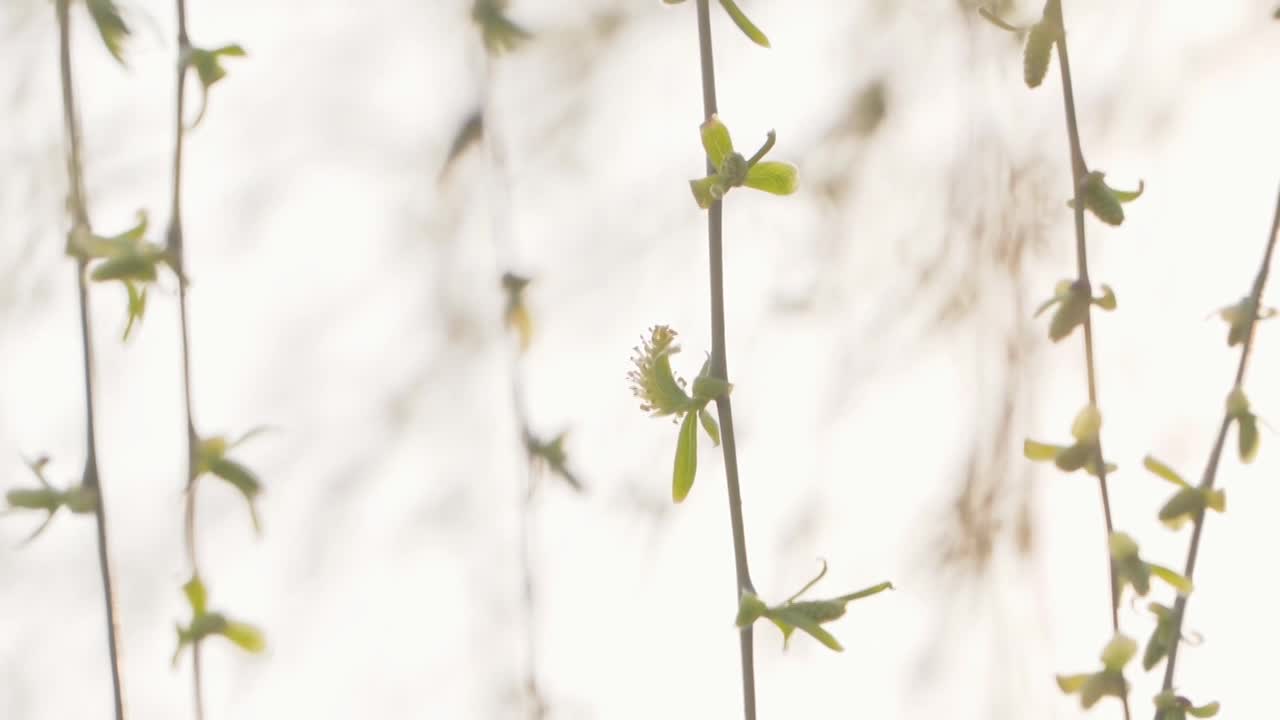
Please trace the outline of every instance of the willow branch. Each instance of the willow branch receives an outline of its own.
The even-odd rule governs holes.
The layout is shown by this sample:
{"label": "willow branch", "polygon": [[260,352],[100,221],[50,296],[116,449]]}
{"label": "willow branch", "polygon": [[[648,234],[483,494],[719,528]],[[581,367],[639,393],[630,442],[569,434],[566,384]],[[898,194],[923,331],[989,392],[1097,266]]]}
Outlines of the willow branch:
{"label": "willow branch", "polygon": [[68,145],[68,165],[70,205],[73,226],[70,234],[76,259],[80,324],[83,355],[83,382],[86,411],[86,458],[82,481],[84,486],[95,491],[97,496],[94,508],[99,566],[102,583],[107,623],[109,659],[112,679],[115,719],[125,719],[119,641],[119,632],[108,549],[106,512],[96,455],[93,367],[93,356],[90,327],[87,279],[87,257],[73,246],[76,239],[91,234],[86,201],[78,118],[74,96],[70,49],[69,0],[56,0],[56,11],[59,30],[59,57],[64,126]]}
{"label": "willow branch", "polygon": [[[1078,286],[1092,298],[1092,289],[1089,275],[1085,223],[1085,202],[1083,196],[1088,169],[1083,153],[1079,133],[1065,24],[1060,0],[1048,0],[1045,15],[1059,30],[1057,49],[1070,151],[1074,193],[1073,211],[1075,232]],[[1085,312],[1083,327],[1088,399],[1091,406],[1098,408],[1098,396],[1092,322],[1092,303]],[[1105,525],[1106,541],[1103,548],[1109,548],[1110,538],[1114,530],[1104,457],[1100,436],[1096,442],[1096,464]],[[1109,607],[1113,631],[1119,634],[1119,589],[1114,562],[1108,549],[1107,559],[1109,574]],[[1127,695],[1121,697],[1125,720],[1131,717]]]}
{"label": "willow branch", "polygon": [[[1250,296],[1254,310],[1248,321],[1248,330],[1244,337],[1240,360],[1234,376],[1233,389],[1241,389],[1251,354],[1259,308],[1280,232],[1280,195],[1277,203],[1262,262],[1255,278]],[[1170,648],[1163,683],[1163,690],[1172,690],[1184,618],[1188,599],[1187,595],[1179,595],[1175,603],[1173,636],[1175,641]],[[1222,420],[1199,486],[1206,491],[1214,487],[1220,460],[1232,419],[1229,410]],[[1194,527],[1183,574],[1189,580],[1193,577],[1203,530],[1206,513],[1202,508],[1194,517]]]}
{"label": "willow branch", "polygon": [[[187,28],[186,0],[176,0],[177,34],[176,106],[174,120],[174,139],[170,217],[167,233],[168,254],[179,282],[179,316],[181,339],[182,380],[187,436],[187,467],[185,489],[184,531],[186,548],[193,578],[200,576],[196,537],[196,466],[195,457],[198,438],[193,420],[189,315],[187,301],[188,289],[182,216],[182,178],[185,132],[185,90],[188,67],[187,62],[191,48]],[[201,643],[197,639],[193,644],[193,699],[195,718],[202,720],[204,716],[201,652]]]}
{"label": "willow branch", "polygon": [[[716,400],[721,433],[736,571],[735,604],[739,601],[743,592],[754,592],[748,564],[731,400],[726,393]],[[709,208],[708,223],[712,333],[711,374],[717,378],[728,379],[725,333],[725,312],[723,266],[723,200],[718,200]],[[700,52],[704,118],[709,119],[718,113],[709,7],[709,0],[697,0],[697,17]],[[749,626],[740,630],[740,648],[744,712],[746,720],[756,720],[753,631]],[[717,171],[708,163],[709,174]]]}

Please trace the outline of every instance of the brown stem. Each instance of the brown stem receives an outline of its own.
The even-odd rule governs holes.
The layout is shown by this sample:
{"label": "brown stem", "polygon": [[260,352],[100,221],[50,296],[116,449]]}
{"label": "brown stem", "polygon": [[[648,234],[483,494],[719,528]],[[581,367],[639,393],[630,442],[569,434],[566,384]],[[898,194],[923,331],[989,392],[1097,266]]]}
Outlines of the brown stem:
{"label": "brown stem", "polygon": [[[1092,290],[1089,275],[1085,223],[1084,183],[1089,171],[1083,154],[1079,131],[1061,0],[1048,0],[1043,16],[1059,30],[1056,45],[1062,85],[1066,123],[1070,148],[1074,195],[1074,216],[1078,285],[1092,298]],[[1114,530],[1102,445],[1100,438],[1096,445],[1096,463],[1103,511],[1108,552],[1107,559],[1110,585],[1109,606],[1113,632],[1119,633],[1119,619],[1118,615],[1119,591],[1115,566],[1109,551],[1110,538]],[[1084,346],[1089,404],[1098,408],[1098,397],[1092,321],[1092,305],[1086,312],[1083,324]],[[1125,720],[1131,717],[1127,695],[1121,697]]]}
{"label": "brown stem", "polygon": [[109,556],[105,502],[96,455],[93,367],[93,355],[90,327],[87,277],[87,258],[74,243],[78,238],[91,234],[86,202],[78,118],[74,96],[70,49],[69,0],[56,0],[56,11],[59,30],[59,56],[64,123],[68,146],[68,170],[70,190],[70,209],[73,225],[70,236],[73,244],[70,248],[76,258],[80,325],[83,356],[83,382],[86,410],[86,457],[82,480],[83,486],[96,490],[97,497],[94,510],[99,567],[102,582],[107,624],[109,659],[112,681],[115,719],[125,719],[118,625]]}
{"label": "brown stem", "polygon": [[[729,395],[717,399],[717,404],[727,485],[736,574],[735,603],[739,601],[743,592],[754,592],[748,564],[732,409]],[[712,333],[711,375],[728,380],[725,332],[725,312],[723,266],[723,202],[718,200],[709,208],[708,223]],[[704,114],[706,120],[718,113],[709,7],[709,0],[698,0],[697,8]],[[740,631],[740,648],[744,713],[746,720],[756,720],[753,629],[749,626]],[[717,171],[708,163],[708,172]]]}
{"label": "brown stem", "polygon": [[[1278,196],[1270,232],[1262,262],[1254,281],[1250,296],[1255,313],[1249,318],[1249,324],[1243,343],[1240,360],[1234,376],[1233,390],[1242,387],[1253,344],[1257,315],[1257,310],[1261,308],[1261,301],[1280,232],[1280,196]],[[1179,595],[1175,603],[1173,636],[1175,640],[1170,649],[1163,682],[1163,690],[1172,690],[1186,607],[1188,600],[1186,595]],[[1208,490],[1214,487],[1219,464],[1232,419],[1229,410],[1223,418],[1200,483],[1202,489]],[[1193,577],[1204,525],[1205,513],[1203,509],[1194,517],[1194,527],[1183,574],[1189,581]]]}

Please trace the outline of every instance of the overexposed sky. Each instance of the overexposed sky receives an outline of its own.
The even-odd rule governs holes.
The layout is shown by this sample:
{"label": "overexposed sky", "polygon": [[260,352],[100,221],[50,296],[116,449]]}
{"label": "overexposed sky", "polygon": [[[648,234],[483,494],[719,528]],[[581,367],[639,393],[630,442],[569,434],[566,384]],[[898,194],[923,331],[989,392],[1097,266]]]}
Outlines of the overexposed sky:
{"label": "overexposed sky", "polygon": [[[202,489],[202,555],[213,604],[266,628],[270,651],[252,658],[211,642],[205,655],[208,718],[516,718],[529,629],[520,604],[519,546],[524,475],[511,399],[511,362],[497,277],[508,268],[528,275],[537,336],[519,368],[534,429],[548,436],[567,429],[571,463],[591,489],[580,497],[546,481],[532,506],[536,670],[553,718],[740,717],[732,558],[720,455],[704,442],[696,487],[680,507],[668,501],[675,427],[641,415],[623,380],[633,344],[655,322],[681,331],[677,371],[693,376],[710,344],[704,219],[685,183],[700,171],[700,94],[693,8],[653,2],[514,0],[511,11],[538,39],[487,69],[464,1],[190,2],[192,39],[199,45],[244,44],[188,146],[185,187],[196,422],[210,434],[275,426],[242,450],[265,483],[259,539],[234,493],[210,483]],[[1083,712],[1053,684],[1053,673],[1091,671],[1110,633],[1101,514],[1093,479],[1041,471],[1020,459],[1021,439],[1063,440],[1085,395],[1079,336],[1054,346],[1029,312],[1074,270],[1067,156],[1056,68],[1038,91],[1024,88],[1017,44],[954,1],[756,2],[743,3],[774,46],[756,49],[714,10],[721,113],[742,148],[779,133],[773,156],[801,166],[802,193],[790,199],[735,192],[725,206],[728,341],[753,579],[766,600],[783,600],[828,560],[831,570],[816,592],[835,595],[891,578],[898,590],[851,606],[832,630],[848,649],[837,655],[800,636],[785,654],[772,626],[756,631],[760,717],[1078,718]],[[1104,447],[1121,468],[1112,482],[1115,518],[1152,560],[1180,568],[1190,531],[1168,532],[1154,518],[1169,489],[1139,467],[1150,451],[1193,478],[1202,471],[1238,356],[1211,312],[1246,293],[1260,259],[1280,179],[1280,29],[1269,3],[1066,2],[1085,155],[1118,186],[1147,185],[1121,229],[1089,225],[1093,279],[1116,288],[1120,310],[1096,319]],[[62,255],[64,173],[52,5],[40,0],[11,0],[0,12],[0,273],[0,487],[31,484],[20,457],[49,453],[53,479],[72,482],[84,458],[73,264]],[[120,345],[125,299],[116,286],[93,289],[100,456],[119,596],[128,702],[136,720],[190,716],[190,659],[169,668],[188,570],[180,541],[184,450],[174,281],[163,280],[134,339]],[[103,717],[110,695],[91,521],[63,516],[32,546],[11,550],[37,520],[0,517],[0,718]],[[1220,699],[1226,716],[1261,717],[1271,705],[1264,650],[1280,641],[1273,578],[1253,561],[1271,542],[1270,510],[1280,499],[1276,434],[1265,429],[1257,462],[1223,461],[1229,513],[1209,518],[1187,625],[1205,641],[1181,652],[1178,684],[1194,700]],[[126,72],[111,62],[78,8],[75,58],[93,225],[117,233],[146,207],[157,241],[167,219],[174,49],[171,3],[125,0],[136,30]],[[937,568],[968,466],[1001,528],[983,576]],[[1280,343],[1264,323],[1247,390],[1262,417],[1280,417]],[[495,154],[473,151],[436,182],[454,132],[485,97]],[[884,121],[863,135],[849,130],[850,108],[877,84],[886,100]],[[1133,709],[1141,717],[1161,678],[1134,665]],[[1121,609],[1124,630],[1144,643],[1153,625],[1139,603]],[[1030,553],[1014,552],[1012,531],[1024,506],[1034,520]],[[1120,717],[1109,699],[1090,716]]]}

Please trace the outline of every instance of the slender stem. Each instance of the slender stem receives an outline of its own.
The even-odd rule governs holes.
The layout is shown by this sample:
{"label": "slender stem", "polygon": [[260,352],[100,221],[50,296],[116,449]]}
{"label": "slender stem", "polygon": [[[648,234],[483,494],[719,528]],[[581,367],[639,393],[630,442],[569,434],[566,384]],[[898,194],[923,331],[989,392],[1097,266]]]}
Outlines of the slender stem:
{"label": "slender stem", "polygon": [[[1233,389],[1241,388],[1252,349],[1257,316],[1257,309],[1261,308],[1261,301],[1280,232],[1280,196],[1278,196],[1273,219],[1262,262],[1254,281],[1250,296],[1255,313],[1249,318],[1248,329],[1244,338],[1240,359],[1234,378]],[[1178,595],[1174,610],[1174,642],[1170,649],[1163,682],[1163,690],[1172,690],[1186,606],[1188,599],[1186,595]],[[1232,419],[1228,411],[1224,416],[1200,483],[1202,489],[1208,490],[1214,487],[1218,467]],[[1194,518],[1194,527],[1183,574],[1190,580],[1194,574],[1206,513],[1201,509]]]}
{"label": "slender stem", "polygon": [[[97,498],[94,509],[99,567],[102,582],[107,624],[109,657],[113,690],[114,715],[117,720],[125,720],[119,640],[119,632],[109,555],[105,504],[96,457],[93,363],[87,280],[87,258],[73,246],[77,264],[78,297],[83,358],[83,381],[86,410],[86,457],[82,485],[96,490]],[[79,129],[73,86],[70,47],[69,0],[56,0],[56,11],[59,28],[59,54],[64,123],[68,144],[68,163],[71,211],[73,226],[70,237],[74,239],[91,233],[85,196]]]}
{"label": "slender stem", "polygon": [[[177,32],[177,57],[171,204],[167,240],[168,254],[179,283],[179,315],[181,342],[182,382],[187,435],[187,467],[185,489],[184,529],[185,541],[192,577],[200,577],[196,535],[196,467],[195,456],[198,439],[193,418],[189,316],[187,300],[188,290],[182,217],[182,178],[185,132],[185,89],[188,70],[187,60],[191,49],[187,27],[187,10],[185,0],[176,0]],[[196,720],[204,720],[201,646],[198,640],[193,645],[193,705]]]}
{"label": "slender stem", "polygon": [[[1078,286],[1091,297],[1092,291],[1089,275],[1085,223],[1084,184],[1089,171],[1083,154],[1079,131],[1061,0],[1048,0],[1044,16],[1058,28],[1057,52],[1063,92],[1064,108],[1070,148],[1074,195],[1074,217]],[[1092,322],[1091,304],[1084,315],[1083,329],[1088,398],[1091,406],[1098,407],[1098,396]],[[1114,529],[1101,438],[1096,443],[1096,461],[1107,543],[1103,546],[1109,549],[1109,541]],[[1115,566],[1108,549],[1109,586],[1109,607],[1113,631],[1119,634],[1119,589]],[[1131,717],[1127,695],[1121,697],[1125,720]]]}
{"label": "slender stem", "polygon": [[[754,592],[748,565],[731,401],[729,395],[717,398],[717,405],[726,475],[736,574],[735,604],[744,592]],[[712,334],[711,371],[713,376],[728,380],[725,333],[725,312],[723,266],[723,202],[718,200],[709,208],[708,224]],[[706,120],[718,113],[709,7],[709,0],[697,0],[697,8],[704,114]],[[756,720],[753,629],[749,626],[740,631],[740,647],[744,712],[746,720]],[[715,171],[708,162],[709,172]]]}
{"label": "slender stem", "polygon": [[[537,477],[530,443],[533,438],[526,403],[522,370],[520,341],[516,340],[509,345],[508,366],[511,404],[516,423],[518,449],[525,457],[524,491],[519,510],[519,541],[518,552],[525,651],[523,674],[523,701],[527,704],[529,720],[543,720],[550,712],[539,683],[537,633],[537,592],[533,553]],[[510,212],[511,194],[506,156],[487,121],[491,116],[495,64],[485,48],[479,120],[492,174],[491,185],[491,237],[495,260],[501,272],[507,262],[504,257],[511,251]]]}

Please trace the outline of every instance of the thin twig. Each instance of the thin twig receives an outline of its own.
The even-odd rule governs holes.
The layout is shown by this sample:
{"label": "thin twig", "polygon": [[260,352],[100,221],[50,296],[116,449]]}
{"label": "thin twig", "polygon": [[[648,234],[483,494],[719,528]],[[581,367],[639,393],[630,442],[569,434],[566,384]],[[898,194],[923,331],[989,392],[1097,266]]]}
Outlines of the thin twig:
{"label": "thin twig", "polygon": [[[537,592],[532,547],[534,537],[536,482],[535,459],[530,451],[532,435],[526,404],[520,357],[521,349],[518,338],[509,348],[508,364],[512,410],[515,417],[519,452],[525,456],[524,490],[519,511],[520,519],[518,554],[525,651],[522,689],[530,720],[542,720],[548,715],[549,705],[544,697],[538,680],[537,611]],[[479,127],[483,144],[488,152],[492,194],[490,204],[492,221],[491,234],[495,261],[501,270],[505,263],[503,256],[511,253],[512,237],[509,226],[511,195],[506,156],[493,132],[491,122],[494,63],[486,47],[484,51],[481,108],[468,125]]]}
{"label": "thin twig", "polygon": [[[83,354],[83,378],[86,412],[86,456],[82,485],[95,491],[97,496],[94,508],[99,566],[103,589],[107,623],[109,658],[113,685],[114,715],[117,720],[125,719],[118,628],[108,549],[105,503],[96,457],[93,379],[93,357],[90,328],[86,272],[88,259],[76,248],[77,273],[80,325]],[[73,226],[70,236],[72,240],[91,234],[83,176],[78,118],[74,97],[70,50],[69,0],[56,0],[56,11],[59,28],[59,51],[64,123],[69,150],[68,157],[70,204]]]}
{"label": "thin twig", "polygon": [[[1064,19],[1060,0],[1048,0],[1044,16],[1057,25],[1059,33],[1056,45],[1061,77],[1065,114],[1070,147],[1074,194],[1074,215],[1078,284],[1082,291],[1092,297],[1092,290],[1088,270],[1087,246],[1085,232],[1085,204],[1083,194],[1088,170],[1080,141]],[[1118,599],[1118,586],[1115,566],[1109,551],[1110,538],[1114,530],[1104,457],[1100,437],[1096,440],[1096,464],[1105,524],[1107,556],[1110,583],[1109,602],[1113,631],[1119,634]],[[1092,304],[1086,308],[1083,325],[1085,358],[1089,404],[1098,408],[1098,397],[1092,323]],[[1132,716],[1126,694],[1121,699],[1126,720]]]}
{"label": "thin twig", "polygon": [[[195,456],[198,437],[193,419],[189,317],[187,302],[188,284],[185,262],[185,250],[182,220],[182,175],[185,132],[185,89],[188,66],[187,61],[191,48],[187,28],[186,0],[176,0],[177,32],[176,107],[175,111],[171,206],[167,238],[168,254],[179,283],[179,316],[181,339],[182,380],[187,434],[187,463],[184,522],[185,542],[193,577],[200,577],[196,538],[196,491]],[[203,720],[204,714],[201,653],[201,643],[198,638],[193,644],[193,695],[194,713],[197,720]]]}
{"label": "thin twig", "polygon": [[[1279,195],[1262,263],[1255,278],[1250,297],[1254,311],[1248,321],[1248,329],[1244,337],[1240,360],[1234,378],[1233,389],[1241,389],[1252,348],[1257,315],[1280,231],[1280,197]],[[1186,606],[1189,598],[1185,595],[1178,595],[1174,610],[1174,629],[1172,635],[1175,639],[1169,651],[1162,688],[1167,691],[1172,689]],[[1206,491],[1214,487],[1218,467],[1232,419],[1229,409],[1224,415],[1199,486]],[[1183,575],[1189,580],[1193,579],[1206,513],[1202,508],[1195,516],[1193,532]]]}
{"label": "thin twig", "polygon": [[[716,399],[727,484],[736,573],[735,605],[744,592],[754,592],[748,565],[731,401],[727,394]],[[711,375],[728,380],[725,333],[725,304],[724,300],[722,215],[723,201],[718,199],[709,209],[708,226],[712,331]],[[697,18],[699,37],[704,118],[709,119],[718,113],[709,6],[709,0],[697,0]],[[751,625],[740,630],[740,647],[744,712],[746,720],[756,720],[753,631]],[[708,163],[708,172],[718,171]]]}

